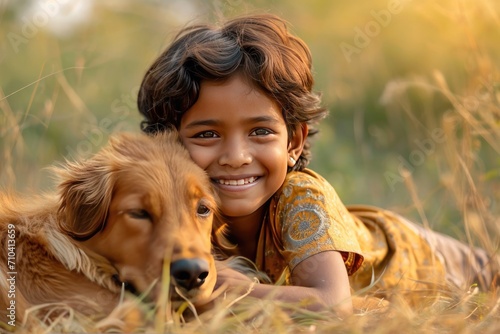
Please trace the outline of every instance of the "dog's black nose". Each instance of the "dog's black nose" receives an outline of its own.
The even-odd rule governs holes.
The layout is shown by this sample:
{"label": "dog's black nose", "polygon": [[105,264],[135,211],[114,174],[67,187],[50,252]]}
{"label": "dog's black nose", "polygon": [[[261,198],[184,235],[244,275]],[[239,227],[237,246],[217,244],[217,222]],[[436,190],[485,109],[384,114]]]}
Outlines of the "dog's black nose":
{"label": "dog's black nose", "polygon": [[170,268],[171,274],[177,285],[189,290],[196,288],[202,285],[207,277],[209,273],[209,266],[208,262],[202,259],[195,258],[193,259],[184,259],[178,260],[172,263]]}

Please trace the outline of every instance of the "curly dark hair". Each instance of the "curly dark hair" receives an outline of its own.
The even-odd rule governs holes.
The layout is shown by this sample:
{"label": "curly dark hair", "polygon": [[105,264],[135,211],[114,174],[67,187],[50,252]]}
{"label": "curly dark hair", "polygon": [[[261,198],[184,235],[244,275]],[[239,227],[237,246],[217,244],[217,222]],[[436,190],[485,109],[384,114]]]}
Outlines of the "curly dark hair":
{"label": "curly dark hair", "polygon": [[[257,14],[235,18],[218,27],[207,25],[192,25],[181,30],[170,45],[154,62],[144,76],[138,95],[138,109],[146,118],[141,124],[141,129],[147,133],[155,133],[170,127],[179,128],[182,116],[197,100],[202,80],[220,81],[225,80],[236,73],[243,73],[257,88],[276,101],[281,108],[290,139],[299,125],[306,123],[309,128],[308,138],[317,133],[316,124],[327,115],[327,110],[321,106],[320,95],[312,91],[314,79],[311,72],[312,58],[308,47],[302,40],[289,32],[286,21],[272,14]],[[310,157],[310,143],[307,137],[304,149],[293,170],[301,170],[308,165]]]}

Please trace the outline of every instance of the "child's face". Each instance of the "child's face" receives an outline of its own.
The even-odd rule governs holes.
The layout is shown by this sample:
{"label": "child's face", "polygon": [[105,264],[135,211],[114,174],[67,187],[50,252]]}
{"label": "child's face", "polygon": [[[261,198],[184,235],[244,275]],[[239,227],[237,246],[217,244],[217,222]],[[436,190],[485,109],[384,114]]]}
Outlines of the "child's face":
{"label": "child's face", "polygon": [[279,106],[271,99],[247,83],[239,74],[222,83],[210,81],[202,82],[198,100],[182,117],[180,128],[180,135],[193,160],[208,173],[220,196],[222,213],[230,217],[242,217],[256,213],[281,186],[286,176],[289,157],[289,146],[286,125]]}

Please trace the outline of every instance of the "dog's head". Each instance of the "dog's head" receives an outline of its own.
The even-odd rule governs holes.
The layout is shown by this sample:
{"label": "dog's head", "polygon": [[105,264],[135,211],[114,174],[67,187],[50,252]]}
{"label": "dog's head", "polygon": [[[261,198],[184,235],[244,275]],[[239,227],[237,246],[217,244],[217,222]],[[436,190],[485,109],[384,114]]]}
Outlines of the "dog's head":
{"label": "dog's head", "polygon": [[[117,270],[116,277],[121,282],[126,282],[131,290],[142,293],[152,289],[149,295],[153,300],[158,298],[160,287],[159,281],[163,272],[170,272],[171,290],[175,288],[194,303],[202,303],[208,299],[215,285],[216,277],[214,262],[211,252],[211,232],[216,203],[209,179],[205,172],[191,161],[188,153],[181,144],[175,130],[151,137],[141,134],[121,134],[111,138],[109,145],[87,161],[67,164],[59,173],[62,178],[60,185],[60,226],[63,232],[79,242],[82,248],[105,257]],[[179,298],[174,293],[171,298]]]}

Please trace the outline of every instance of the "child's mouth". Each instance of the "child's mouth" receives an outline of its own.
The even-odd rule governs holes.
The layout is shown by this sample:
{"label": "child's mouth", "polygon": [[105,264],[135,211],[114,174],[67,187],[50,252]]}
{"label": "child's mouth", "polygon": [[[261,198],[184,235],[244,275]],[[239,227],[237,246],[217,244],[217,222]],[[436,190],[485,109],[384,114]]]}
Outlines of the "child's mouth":
{"label": "child's mouth", "polygon": [[259,178],[257,177],[252,177],[254,176],[246,178],[238,179],[213,179],[215,183],[223,185],[235,186],[239,186],[253,183]]}

